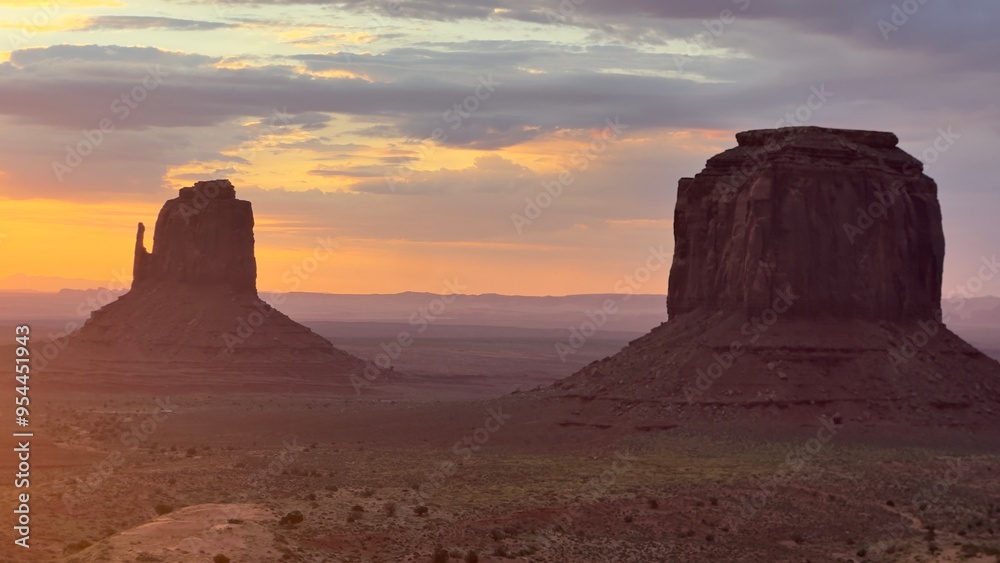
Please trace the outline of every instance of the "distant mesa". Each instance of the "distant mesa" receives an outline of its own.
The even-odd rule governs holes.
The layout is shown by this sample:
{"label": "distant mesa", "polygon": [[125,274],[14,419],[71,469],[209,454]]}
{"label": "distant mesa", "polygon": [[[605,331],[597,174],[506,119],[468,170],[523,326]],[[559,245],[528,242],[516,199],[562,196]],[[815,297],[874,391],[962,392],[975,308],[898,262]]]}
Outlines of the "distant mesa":
{"label": "distant mesa", "polygon": [[940,318],[941,285],[945,245],[936,183],[923,173],[922,163],[898,148],[892,133],[805,127],[740,132],[737,146],[711,158],[698,176],[680,180],[674,222],[675,248],[667,299],[670,320],[610,358],[595,362],[547,391],[556,395],[634,402],[634,411],[667,418],[702,417],[744,419],[793,412],[837,412],[852,420],[904,420],[927,424],[973,424],[1000,420],[1000,366],[947,329]]}
{"label": "distant mesa", "polygon": [[182,370],[233,369],[259,374],[260,378],[246,377],[245,383],[308,377],[319,383],[335,383],[350,387],[351,379],[378,371],[360,359],[338,349],[310,329],[294,321],[258,297],[256,286],[256,262],[254,252],[254,220],[251,202],[236,199],[235,188],[229,180],[214,180],[181,189],[177,198],[166,201],[157,218],[151,252],[145,248],[145,225],[139,223],[135,244],[133,281],[131,290],[117,300],[94,312],[84,326],[68,339],[68,348],[54,360],[52,370],[63,371],[132,369],[145,373],[158,366],[172,377]]}

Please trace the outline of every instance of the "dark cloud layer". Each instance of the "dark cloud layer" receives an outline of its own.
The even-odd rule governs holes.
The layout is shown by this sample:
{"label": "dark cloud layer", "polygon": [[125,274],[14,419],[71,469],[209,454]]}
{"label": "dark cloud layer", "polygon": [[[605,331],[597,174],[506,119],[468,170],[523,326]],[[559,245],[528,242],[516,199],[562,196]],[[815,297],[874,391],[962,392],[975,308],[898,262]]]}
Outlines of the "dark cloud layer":
{"label": "dark cloud layer", "polygon": [[181,31],[204,31],[238,27],[238,24],[194,20],[155,16],[115,16],[109,15],[89,18],[83,26],[73,30],[78,31],[136,30],[151,29]]}

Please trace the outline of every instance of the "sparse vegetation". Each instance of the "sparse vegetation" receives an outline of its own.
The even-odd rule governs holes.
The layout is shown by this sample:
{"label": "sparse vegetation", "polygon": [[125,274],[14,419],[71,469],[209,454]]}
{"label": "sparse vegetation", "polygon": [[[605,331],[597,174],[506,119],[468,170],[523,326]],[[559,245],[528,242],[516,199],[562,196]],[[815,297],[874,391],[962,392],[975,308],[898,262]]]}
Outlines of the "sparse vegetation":
{"label": "sparse vegetation", "polygon": [[230,563],[230,558],[222,554],[218,554],[213,557],[213,563]]}
{"label": "sparse vegetation", "polygon": [[164,515],[170,513],[174,511],[174,507],[165,503],[161,503],[156,505],[154,509],[157,515]]}
{"label": "sparse vegetation", "polygon": [[290,512],[284,516],[279,520],[279,525],[285,527],[291,527],[296,525],[304,521],[304,516],[300,511],[296,510],[291,512]]}
{"label": "sparse vegetation", "polygon": [[93,544],[86,540],[80,540],[80,541],[68,544],[64,551],[67,553],[75,553],[83,550],[91,546]]}

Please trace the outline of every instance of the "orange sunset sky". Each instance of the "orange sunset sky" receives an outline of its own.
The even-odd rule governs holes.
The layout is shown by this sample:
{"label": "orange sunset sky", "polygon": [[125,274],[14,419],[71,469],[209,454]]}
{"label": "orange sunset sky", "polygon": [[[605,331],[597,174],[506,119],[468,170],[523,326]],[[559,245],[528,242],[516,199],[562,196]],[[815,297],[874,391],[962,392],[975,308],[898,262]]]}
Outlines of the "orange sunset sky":
{"label": "orange sunset sky", "polygon": [[[891,130],[939,183],[948,240],[944,293],[963,286],[1000,242],[994,153],[1000,141],[996,93],[1000,88],[1000,57],[981,55],[999,42],[983,18],[945,2],[929,3],[896,31],[878,25],[892,14],[888,3],[850,1],[850,10],[808,1],[795,16],[780,15],[764,0],[650,2],[646,0],[344,2],[244,0],[188,2],[110,0],[0,1],[0,289],[52,290],[117,285],[130,276],[136,223],[152,226],[162,202],[197,180],[229,177],[255,209],[260,289],[351,293],[442,292],[446,280],[458,279],[473,293],[544,295],[614,292],[615,283],[645,264],[652,248],[672,252],[672,219],[677,179],[697,173],[711,155],[734,146],[737,130],[796,124]],[[288,273],[314,253],[321,239],[337,246],[315,273],[289,284]],[[642,293],[666,293],[668,263],[641,288]],[[815,61],[836,50],[837,62],[818,69]],[[999,293],[998,281],[986,279],[980,294]],[[527,201],[547,204],[536,218]],[[831,94],[818,102],[817,88]]]}

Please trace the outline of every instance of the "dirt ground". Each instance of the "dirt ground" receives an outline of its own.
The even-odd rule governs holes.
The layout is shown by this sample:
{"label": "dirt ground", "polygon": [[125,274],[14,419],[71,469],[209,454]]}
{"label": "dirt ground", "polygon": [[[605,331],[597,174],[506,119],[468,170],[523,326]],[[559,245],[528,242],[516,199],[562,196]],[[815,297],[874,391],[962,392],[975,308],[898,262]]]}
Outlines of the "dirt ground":
{"label": "dirt ground", "polygon": [[[737,425],[657,425],[621,419],[619,424],[585,426],[571,422],[574,400],[517,397],[439,402],[313,396],[293,393],[179,394],[166,387],[157,392],[89,395],[41,387],[33,423],[30,551],[3,542],[3,561],[128,562],[425,561],[695,561],[824,562],[843,561],[998,561],[1000,522],[1000,456],[993,436],[958,431],[877,427],[829,418],[748,430]],[[12,514],[17,492],[6,478],[0,490],[2,512]]]}

